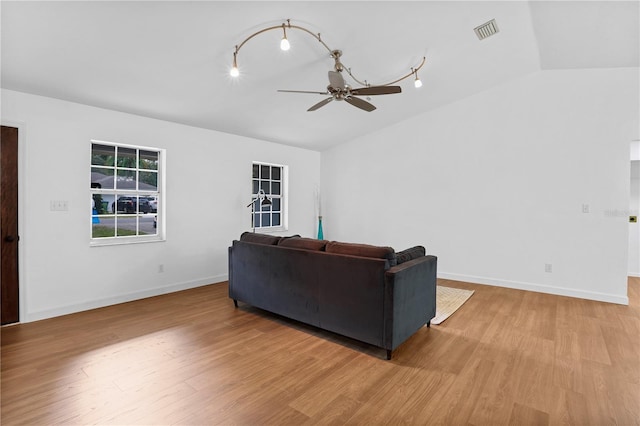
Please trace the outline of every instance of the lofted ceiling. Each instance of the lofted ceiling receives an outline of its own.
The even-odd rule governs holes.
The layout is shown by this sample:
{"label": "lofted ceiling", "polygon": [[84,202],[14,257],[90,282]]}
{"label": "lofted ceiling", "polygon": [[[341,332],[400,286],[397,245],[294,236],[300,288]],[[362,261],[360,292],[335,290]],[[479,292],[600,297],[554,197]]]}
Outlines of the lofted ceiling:
{"label": "lofted ceiling", "polygon": [[[98,1],[46,2],[1,1],[1,86],[5,88],[320,151],[530,73],[554,69],[639,67],[639,1],[495,1],[375,1],[245,2],[200,1],[188,2],[150,1],[132,2]],[[388,82],[410,72],[426,55],[427,61],[419,74],[424,86],[415,90],[411,77],[401,83],[403,94],[370,97],[377,110],[367,113],[343,102],[333,102],[312,113],[306,109],[323,99],[322,95],[279,93],[277,89],[324,91],[334,63],[323,46],[305,32],[289,30],[290,50],[284,53],[278,47],[282,32],[270,31],[251,39],[238,53],[240,77],[233,80],[229,75],[234,47],[258,29],[283,23],[287,19],[320,35],[330,48],[343,50],[342,60],[355,76],[374,85]],[[500,32],[480,42],[473,28],[495,18]]]}

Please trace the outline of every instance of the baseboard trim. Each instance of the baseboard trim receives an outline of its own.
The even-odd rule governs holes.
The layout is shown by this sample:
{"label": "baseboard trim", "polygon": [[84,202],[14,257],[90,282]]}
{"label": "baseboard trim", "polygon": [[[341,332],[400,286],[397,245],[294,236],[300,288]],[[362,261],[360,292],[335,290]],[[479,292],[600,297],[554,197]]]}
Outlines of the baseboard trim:
{"label": "baseboard trim", "polygon": [[597,301],[626,305],[629,304],[628,296],[622,296],[611,294],[573,289],[564,287],[551,286],[542,284],[531,283],[514,281],[483,277],[444,272],[438,271],[438,278],[468,282],[476,284],[490,285],[500,287],[537,292]]}
{"label": "baseboard trim", "polygon": [[173,284],[161,287],[123,294],[112,297],[84,302],[79,304],[74,304],[46,310],[29,313],[27,313],[24,322],[31,322],[55,317],[108,306],[161,295],[221,282],[228,280],[228,274],[223,274],[217,276],[209,277],[191,281]]}

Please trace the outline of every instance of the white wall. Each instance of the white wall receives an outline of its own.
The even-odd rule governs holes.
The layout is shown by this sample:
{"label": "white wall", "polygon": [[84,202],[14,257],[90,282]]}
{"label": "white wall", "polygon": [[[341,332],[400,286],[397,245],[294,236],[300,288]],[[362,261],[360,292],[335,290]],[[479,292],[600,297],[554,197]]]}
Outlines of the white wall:
{"label": "white wall", "polygon": [[[227,248],[233,239],[249,228],[251,214],[245,206],[250,202],[251,161],[262,161],[288,165],[290,178],[289,231],[282,234],[298,233],[312,237],[315,231],[314,190],[319,185],[320,153],[176,124],[2,89],[2,124],[20,126],[21,182],[20,200],[21,321],[30,321],[138,298],[227,280]],[[88,163],[91,139],[163,148],[167,150],[166,172],[167,176],[167,240],[163,242],[103,247],[89,247],[89,223],[88,210],[90,169]],[[67,200],[70,209],[65,212],[50,211],[50,200]],[[158,273],[158,264],[163,264],[165,273]]]}
{"label": "white wall", "polygon": [[[323,223],[326,238],[389,245],[400,250],[416,244],[425,244],[429,253],[439,256],[439,277],[628,304],[627,291],[628,236],[627,218],[608,214],[611,210],[627,210],[629,199],[629,141],[638,138],[638,68],[632,69],[545,71],[519,79],[327,151],[322,154]],[[552,264],[552,273],[545,272],[545,264]],[[589,213],[582,213],[583,204],[588,205]]]}

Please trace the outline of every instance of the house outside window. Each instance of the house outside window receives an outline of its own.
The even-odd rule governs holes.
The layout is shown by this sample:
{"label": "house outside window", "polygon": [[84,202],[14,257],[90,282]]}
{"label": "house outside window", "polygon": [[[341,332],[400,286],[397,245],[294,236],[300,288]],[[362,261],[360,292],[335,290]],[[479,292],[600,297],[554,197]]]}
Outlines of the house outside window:
{"label": "house outside window", "polygon": [[[287,216],[287,198],[286,200],[288,170],[287,166],[257,162],[253,162],[252,167],[252,186],[253,214],[251,220],[251,227],[263,231],[269,231],[286,230]],[[261,194],[260,190],[264,192],[264,196],[272,202],[266,205],[261,202]]]}
{"label": "house outside window", "polygon": [[91,206],[90,213],[91,245],[98,245],[132,243],[164,240],[164,218],[162,178],[165,152],[161,149],[128,145],[99,141],[91,141],[91,177],[90,182]]}

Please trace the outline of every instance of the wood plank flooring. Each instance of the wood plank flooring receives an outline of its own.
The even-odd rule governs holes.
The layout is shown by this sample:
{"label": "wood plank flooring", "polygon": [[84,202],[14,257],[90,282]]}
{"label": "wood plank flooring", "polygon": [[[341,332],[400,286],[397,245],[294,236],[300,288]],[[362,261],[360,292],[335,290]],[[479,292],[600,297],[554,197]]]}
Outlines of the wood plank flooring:
{"label": "wood plank flooring", "polygon": [[152,424],[245,425],[268,424],[301,425],[331,424],[536,425],[640,425],[640,278],[629,278],[630,306],[624,306],[440,279],[440,285],[476,290],[470,300],[443,324],[422,329],[394,352],[392,361],[385,361],[385,351],[242,305],[235,310],[224,283],[36,322],[1,328],[1,425],[28,424]]}

